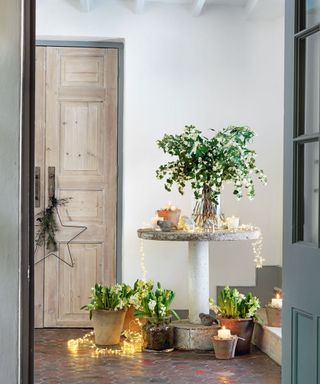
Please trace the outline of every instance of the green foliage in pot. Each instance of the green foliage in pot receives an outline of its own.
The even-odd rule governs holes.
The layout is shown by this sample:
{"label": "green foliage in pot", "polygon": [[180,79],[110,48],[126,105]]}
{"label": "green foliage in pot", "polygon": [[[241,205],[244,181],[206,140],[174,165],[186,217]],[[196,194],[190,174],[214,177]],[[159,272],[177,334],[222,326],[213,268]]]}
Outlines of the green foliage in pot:
{"label": "green foliage in pot", "polygon": [[129,304],[131,305],[137,310],[141,307],[141,303],[143,299],[144,298],[148,295],[150,291],[152,291],[154,287],[154,283],[152,280],[146,281],[139,279],[134,283],[132,294],[129,299]]}
{"label": "green foliage in pot", "polygon": [[212,298],[209,298],[210,308],[218,315],[224,318],[236,319],[239,318],[256,318],[257,311],[260,307],[260,303],[258,298],[254,296],[250,292],[246,295],[242,294],[236,289],[232,289],[227,286],[220,293],[218,299],[218,304],[215,304]]}
{"label": "green foliage in pot", "polygon": [[247,196],[251,199],[255,196],[255,188],[253,178],[255,174],[261,182],[266,183],[267,179],[263,171],[256,166],[256,152],[248,147],[256,133],[248,127],[244,126],[230,126],[219,131],[210,138],[205,137],[200,131],[191,125],[186,126],[182,134],[178,135],[165,134],[163,138],[157,141],[158,146],[166,153],[172,156],[176,157],[176,159],[160,166],[156,172],[157,178],[165,180],[165,189],[171,191],[173,184],[177,184],[179,192],[183,194],[187,182],[190,181],[196,199],[200,199],[204,193],[209,195],[209,200],[218,205],[218,197],[221,192],[223,182],[228,181],[233,182],[234,186],[233,194],[238,198],[241,198],[243,194],[243,188],[245,188]]}
{"label": "green foliage in pot", "polygon": [[171,317],[172,313],[178,320],[179,317],[174,310],[170,308],[173,301],[175,295],[173,291],[166,289],[162,288],[160,283],[158,282],[155,289],[146,290],[141,300],[137,310],[135,312],[135,316],[140,317],[147,317],[149,321],[155,323],[159,323],[166,320]]}
{"label": "green foliage in pot", "polygon": [[96,284],[91,290],[90,302],[81,308],[89,311],[89,316],[92,320],[92,312],[95,310],[114,310],[114,311],[126,309],[129,305],[129,300],[133,293],[132,289],[129,285],[123,284],[117,284],[110,286],[100,284]]}

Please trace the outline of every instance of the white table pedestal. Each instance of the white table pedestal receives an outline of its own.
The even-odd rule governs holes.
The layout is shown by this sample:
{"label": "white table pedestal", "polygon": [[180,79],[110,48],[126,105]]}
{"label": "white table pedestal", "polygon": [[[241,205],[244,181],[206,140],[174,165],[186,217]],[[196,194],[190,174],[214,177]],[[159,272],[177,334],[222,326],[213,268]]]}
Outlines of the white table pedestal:
{"label": "white table pedestal", "polygon": [[209,295],[209,243],[206,241],[191,241],[188,243],[189,249],[189,282],[188,290],[189,294],[188,301],[189,299],[189,321],[194,324],[200,324],[201,322],[199,316],[200,313],[209,313],[209,301],[208,303]]}

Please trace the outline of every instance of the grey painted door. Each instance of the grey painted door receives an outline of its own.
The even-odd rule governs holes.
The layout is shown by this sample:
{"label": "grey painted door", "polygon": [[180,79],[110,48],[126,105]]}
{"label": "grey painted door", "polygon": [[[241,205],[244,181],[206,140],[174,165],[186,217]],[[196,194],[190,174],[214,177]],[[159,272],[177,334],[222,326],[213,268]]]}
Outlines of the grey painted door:
{"label": "grey painted door", "polygon": [[320,83],[320,2],[312,0],[286,0],[286,42],[285,85],[285,125],[284,230],[284,262],[283,266],[284,306],[283,343],[283,367],[282,384],[320,384],[320,254],[319,243],[320,239],[319,210],[319,167]]}

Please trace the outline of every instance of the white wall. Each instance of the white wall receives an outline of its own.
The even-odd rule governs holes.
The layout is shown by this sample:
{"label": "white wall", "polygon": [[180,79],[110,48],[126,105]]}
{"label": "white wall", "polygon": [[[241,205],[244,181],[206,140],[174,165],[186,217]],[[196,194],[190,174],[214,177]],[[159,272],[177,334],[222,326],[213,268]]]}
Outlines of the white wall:
{"label": "white wall", "polygon": [[[153,216],[155,210],[170,200],[190,215],[192,200],[190,192],[181,197],[176,191],[169,195],[164,189],[162,183],[155,178],[155,170],[161,162],[168,160],[155,145],[164,133],[180,133],[184,125],[192,123],[202,130],[217,129],[233,124],[247,124],[259,133],[254,146],[258,151],[258,163],[269,176],[269,185],[265,187],[258,186],[256,199],[251,202],[244,199],[240,202],[234,200],[229,188],[225,189],[221,208],[227,213],[239,215],[244,223],[252,223],[262,228],[264,239],[264,256],[268,265],[281,265],[282,207],[283,58],[283,21],[279,20],[260,22],[246,20],[243,9],[235,7],[210,7],[198,18],[193,17],[187,6],[152,3],[143,14],[135,15],[128,1],[94,1],[95,6],[91,13],[80,13],[77,7],[78,1],[56,0],[41,0],[38,5],[37,20],[37,36],[42,37],[94,38],[125,39],[125,49],[124,151],[123,278],[129,283],[141,276],[139,246],[136,229]],[[175,308],[187,308],[187,269],[186,244],[159,243],[145,241],[147,276],[159,281],[176,291]],[[243,242],[212,244],[211,267],[211,295],[216,284],[232,284],[249,285],[255,283],[255,268],[250,243]]]}

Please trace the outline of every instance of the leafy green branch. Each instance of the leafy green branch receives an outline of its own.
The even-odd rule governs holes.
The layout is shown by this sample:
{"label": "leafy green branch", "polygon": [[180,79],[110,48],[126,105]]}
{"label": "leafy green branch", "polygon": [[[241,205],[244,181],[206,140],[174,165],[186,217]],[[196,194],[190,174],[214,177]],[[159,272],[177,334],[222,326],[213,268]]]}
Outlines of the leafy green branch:
{"label": "leafy green branch", "polygon": [[179,193],[183,194],[185,189],[186,183],[190,182],[196,199],[200,199],[204,190],[208,191],[210,200],[215,204],[218,204],[218,197],[221,192],[223,182],[230,181],[234,183],[234,189],[233,194],[240,199],[243,195],[243,188],[245,188],[247,196],[251,199],[255,196],[255,189],[253,177],[255,174],[261,182],[265,184],[267,180],[266,176],[263,171],[256,166],[256,152],[248,147],[255,135],[254,131],[247,127],[230,126],[219,131],[212,137],[208,138],[203,135],[201,131],[192,125],[186,126],[182,134],[176,135],[165,134],[163,138],[157,141],[159,148],[169,155],[177,157],[176,159],[160,166],[156,172],[157,178],[165,181],[165,190],[171,191],[173,184],[177,184]]}

